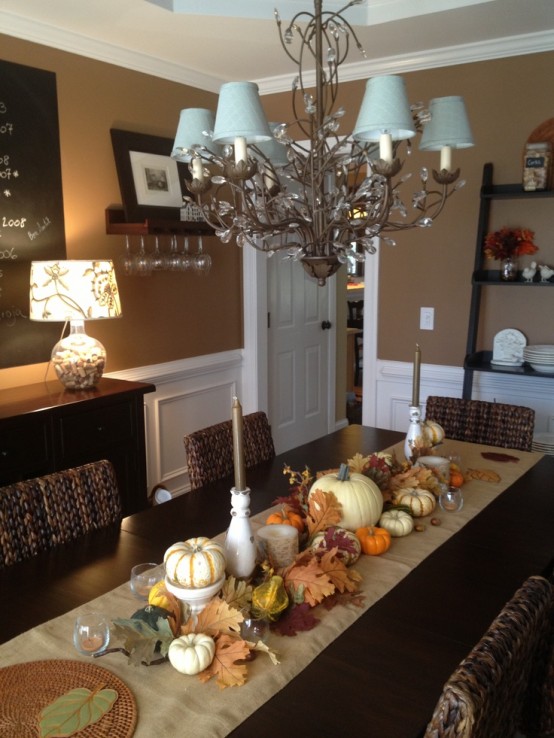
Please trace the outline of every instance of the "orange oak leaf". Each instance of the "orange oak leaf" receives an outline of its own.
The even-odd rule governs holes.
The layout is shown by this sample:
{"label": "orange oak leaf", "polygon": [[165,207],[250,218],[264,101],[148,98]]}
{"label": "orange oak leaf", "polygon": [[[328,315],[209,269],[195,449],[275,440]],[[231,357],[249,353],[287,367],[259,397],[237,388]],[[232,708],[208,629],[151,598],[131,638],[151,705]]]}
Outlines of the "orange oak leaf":
{"label": "orange oak leaf", "polygon": [[342,516],[341,511],[342,507],[340,503],[332,492],[316,489],[310,494],[308,502],[308,511],[306,520],[309,536],[312,537],[317,533],[325,530],[332,525],[340,523]]}
{"label": "orange oak leaf", "polygon": [[212,677],[216,677],[216,682],[221,689],[231,686],[241,686],[246,682],[247,674],[247,666],[243,663],[236,663],[244,660],[249,656],[250,652],[249,645],[244,641],[227,635],[223,635],[216,639],[216,649],[214,658],[210,666],[198,675],[201,682],[208,682]]}
{"label": "orange oak leaf", "polygon": [[181,633],[184,635],[191,633],[203,633],[214,637],[220,634],[228,634],[235,637],[240,631],[240,625],[244,619],[243,615],[237,610],[220,598],[217,597],[212,599],[200,613],[195,617],[189,618],[181,628]]}
{"label": "orange oak leaf", "polygon": [[322,555],[319,565],[339,592],[356,592],[360,583],[362,578],[356,571],[348,569],[342,561],[337,557],[338,548],[336,547]]}
{"label": "orange oak leaf", "polygon": [[292,600],[297,603],[305,602],[311,606],[315,606],[326,597],[335,591],[335,586],[331,580],[319,565],[317,558],[313,557],[305,564],[301,565],[297,563],[288,569],[285,573],[284,578],[285,586],[290,595]]}

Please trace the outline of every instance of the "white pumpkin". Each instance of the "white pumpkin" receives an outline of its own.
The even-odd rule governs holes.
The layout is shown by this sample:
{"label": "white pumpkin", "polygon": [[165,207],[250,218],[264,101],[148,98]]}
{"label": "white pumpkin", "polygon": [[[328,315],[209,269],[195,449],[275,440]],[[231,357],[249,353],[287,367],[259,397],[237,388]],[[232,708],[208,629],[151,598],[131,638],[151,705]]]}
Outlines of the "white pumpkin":
{"label": "white pumpkin", "polygon": [[387,530],[392,537],[401,537],[410,534],[414,527],[414,523],[412,515],[406,511],[393,508],[382,513],[379,523],[379,526]]}
{"label": "white pumpkin", "polygon": [[440,444],[444,440],[445,434],[444,430],[441,425],[436,422],[432,420],[425,420],[423,424],[424,431],[432,447]]}
{"label": "white pumpkin", "polygon": [[174,639],[170,644],[168,651],[169,660],[173,667],[181,673],[189,675],[195,675],[206,669],[212,663],[215,653],[215,643],[212,637],[206,634],[201,634],[192,633]]}
{"label": "white pumpkin", "polygon": [[215,583],[224,575],[226,564],[224,549],[220,544],[206,537],[197,537],[173,544],[165,553],[164,560],[166,574],[170,582],[189,588],[199,588],[208,586]]}
{"label": "white pumpkin", "polygon": [[396,503],[400,506],[405,506],[409,508],[413,517],[421,517],[426,516],[432,513],[436,506],[436,499],[433,493],[424,489],[418,488],[403,492],[401,490],[396,496]]}
{"label": "white pumpkin", "polygon": [[310,489],[310,496],[317,490],[333,493],[342,506],[342,518],[339,526],[355,532],[360,527],[374,526],[380,518],[383,506],[383,496],[378,486],[370,478],[358,473],[350,473],[347,465],[341,464],[338,474],[328,474],[315,481]]}

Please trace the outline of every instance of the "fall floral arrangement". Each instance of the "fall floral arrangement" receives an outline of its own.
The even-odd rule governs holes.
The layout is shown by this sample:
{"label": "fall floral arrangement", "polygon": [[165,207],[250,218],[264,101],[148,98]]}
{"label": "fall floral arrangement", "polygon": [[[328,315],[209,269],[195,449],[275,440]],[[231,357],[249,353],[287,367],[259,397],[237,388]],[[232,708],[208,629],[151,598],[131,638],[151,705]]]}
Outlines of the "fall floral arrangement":
{"label": "fall floral arrangement", "polygon": [[485,257],[500,260],[512,257],[535,254],[539,248],[534,244],[534,232],[528,229],[503,227],[500,230],[487,234],[484,244]]}
{"label": "fall floral arrangement", "polygon": [[[167,589],[162,579],[149,591],[148,604],[126,619],[113,620],[110,648],[102,653],[123,651],[134,665],[170,662],[181,673],[197,676],[204,683],[213,678],[220,688],[243,685],[247,679],[248,662],[263,653],[275,664],[279,663],[277,653],[264,642],[263,630],[268,628],[282,636],[292,636],[315,627],[319,621],[316,607],[332,608],[338,605],[363,606],[364,597],[360,590],[362,577],[353,567],[361,554],[378,555],[389,549],[392,537],[406,535],[416,528],[412,518],[433,512],[435,498],[440,492],[439,480],[433,470],[398,462],[393,454],[375,453],[367,455],[357,454],[337,471],[329,470],[314,477],[308,467],[298,473],[285,465],[284,474],[288,476],[290,493],[273,501],[279,510],[270,514],[265,524],[277,523],[295,526],[299,535],[300,551],[288,566],[274,570],[269,561],[262,561],[249,582],[227,577],[220,592],[199,612],[194,613]],[[198,538],[176,546],[195,541],[205,542],[203,555],[217,557],[217,542]],[[262,635],[250,628],[262,624]]]}

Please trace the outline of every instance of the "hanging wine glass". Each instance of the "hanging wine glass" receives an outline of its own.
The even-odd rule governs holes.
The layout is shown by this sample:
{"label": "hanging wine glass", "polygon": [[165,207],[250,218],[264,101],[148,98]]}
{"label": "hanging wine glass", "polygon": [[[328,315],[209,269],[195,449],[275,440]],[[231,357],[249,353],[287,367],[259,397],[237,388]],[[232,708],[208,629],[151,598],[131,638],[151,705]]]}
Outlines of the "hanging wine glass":
{"label": "hanging wine glass", "polygon": [[159,271],[164,269],[165,263],[164,254],[160,251],[159,240],[158,236],[156,234],[155,241],[155,245],[154,250],[152,256],[152,269],[155,271]]}
{"label": "hanging wine glass", "polygon": [[179,271],[181,267],[181,258],[178,252],[177,247],[177,239],[174,234],[171,238],[170,252],[168,258],[168,269],[172,271]]}
{"label": "hanging wine glass", "polygon": [[183,247],[183,251],[181,253],[181,270],[186,271],[191,270],[194,266],[194,257],[190,254],[189,247],[189,237],[184,237]]}
{"label": "hanging wine glass", "polygon": [[211,268],[212,262],[211,256],[208,254],[203,252],[203,245],[202,236],[198,236],[198,250],[195,256],[194,267],[197,273],[202,274],[207,274]]}
{"label": "hanging wine glass", "polygon": [[121,258],[121,264],[124,274],[130,276],[134,274],[135,267],[133,254],[132,254],[129,240],[129,236],[127,234],[126,239],[126,243],[125,252]]}
{"label": "hanging wine glass", "polygon": [[139,276],[151,276],[153,265],[152,258],[146,251],[144,237],[141,235],[140,246],[139,250],[134,259],[135,269],[135,273]]}

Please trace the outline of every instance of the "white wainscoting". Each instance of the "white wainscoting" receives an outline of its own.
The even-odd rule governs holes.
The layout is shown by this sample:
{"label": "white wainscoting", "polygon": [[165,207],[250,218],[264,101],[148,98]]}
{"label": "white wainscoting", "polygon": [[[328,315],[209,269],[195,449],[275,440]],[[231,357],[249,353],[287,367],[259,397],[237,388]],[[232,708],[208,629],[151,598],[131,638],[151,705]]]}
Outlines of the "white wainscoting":
{"label": "white wainscoting", "polygon": [[242,351],[238,350],[186,359],[174,362],[111,373],[106,375],[114,378],[153,383],[156,387],[156,392],[145,395],[145,410],[148,492],[160,484],[174,496],[190,490],[183,440],[184,435],[204,427],[229,419],[233,396],[242,396]]}
{"label": "white wainscoting", "polygon": [[[554,378],[519,377],[503,374],[475,372],[472,398],[528,406],[535,410],[535,432],[554,432]],[[374,424],[378,427],[402,431],[407,430],[409,423],[408,409],[411,402],[412,390],[412,365],[408,363],[380,360],[376,361],[375,384],[373,393],[374,411]],[[456,367],[423,364],[421,368],[420,401],[422,408],[422,416],[425,417],[425,404],[428,395],[462,397],[463,369]],[[371,424],[364,418],[364,423]]]}

